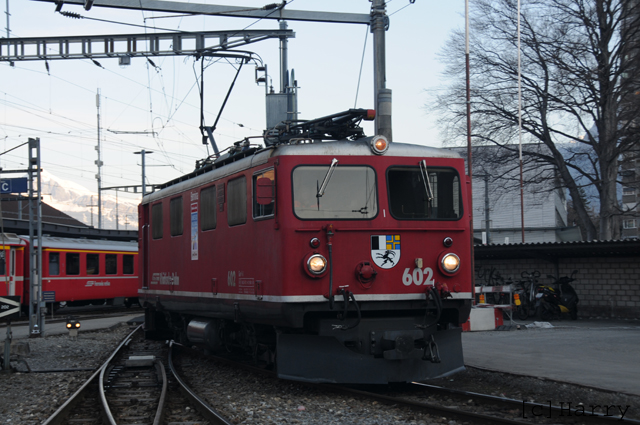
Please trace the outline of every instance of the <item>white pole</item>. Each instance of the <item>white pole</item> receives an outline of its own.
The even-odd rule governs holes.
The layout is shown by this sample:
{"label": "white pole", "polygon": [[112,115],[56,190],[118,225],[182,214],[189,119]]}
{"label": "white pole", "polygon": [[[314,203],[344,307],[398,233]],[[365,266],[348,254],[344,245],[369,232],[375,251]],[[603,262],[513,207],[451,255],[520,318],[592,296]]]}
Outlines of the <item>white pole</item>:
{"label": "white pole", "polygon": [[518,16],[517,27],[517,34],[518,78],[518,125],[519,147],[520,184],[521,217],[521,225],[522,243],[525,243],[524,220],[524,207],[523,184],[523,165],[522,142],[522,99],[521,76],[521,13],[520,8],[521,4],[520,0],[517,1],[517,12]]}
{"label": "white pole", "polygon": [[7,38],[10,38],[10,19],[9,4],[9,0],[6,0],[6,18],[7,22],[6,27]]}
{"label": "white pole", "polygon": [[103,164],[101,160],[101,150],[100,141],[101,137],[100,108],[100,89],[97,89],[96,99],[97,115],[97,144],[95,148],[97,152],[97,158],[98,158],[95,162],[98,168],[98,172],[95,177],[96,177],[98,190],[98,229],[102,229],[102,203],[101,194],[102,190],[101,175],[101,169]]}

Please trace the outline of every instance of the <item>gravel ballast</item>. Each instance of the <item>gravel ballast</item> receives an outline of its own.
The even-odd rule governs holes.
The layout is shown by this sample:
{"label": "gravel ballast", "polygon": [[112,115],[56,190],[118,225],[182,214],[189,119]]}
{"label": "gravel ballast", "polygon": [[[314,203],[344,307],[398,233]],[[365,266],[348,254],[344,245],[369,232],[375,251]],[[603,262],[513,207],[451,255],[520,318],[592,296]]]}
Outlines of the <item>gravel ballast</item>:
{"label": "gravel ballast", "polygon": [[[194,388],[237,424],[344,424],[445,424],[452,425],[464,423],[440,416],[408,411],[399,408],[382,405],[371,400],[320,391],[287,381],[268,379],[225,366],[219,367],[211,360],[189,365],[192,369],[187,378],[195,383],[198,377],[206,382],[206,389]],[[543,403],[547,400],[570,400],[587,404],[612,404],[630,406],[625,418],[639,418],[640,397],[533,378],[480,370],[471,368],[464,372],[431,383],[458,389],[479,392],[518,399],[534,400]],[[0,373],[0,424],[40,424],[54,412],[91,375],[92,371],[76,371],[45,373],[26,373],[24,365],[18,364],[19,373]],[[20,340],[16,342],[29,345],[29,353],[22,356],[33,370],[72,369],[89,368],[94,370],[101,365],[124,337],[132,331],[128,325],[124,324],[111,329],[93,332],[80,332],[76,340],[64,335]]]}

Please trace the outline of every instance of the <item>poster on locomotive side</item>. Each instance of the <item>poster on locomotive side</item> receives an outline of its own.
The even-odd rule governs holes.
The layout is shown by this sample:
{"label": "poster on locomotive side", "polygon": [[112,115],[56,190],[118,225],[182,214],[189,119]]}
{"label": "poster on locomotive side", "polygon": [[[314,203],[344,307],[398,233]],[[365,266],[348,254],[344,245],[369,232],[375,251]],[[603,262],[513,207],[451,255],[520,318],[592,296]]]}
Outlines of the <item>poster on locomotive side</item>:
{"label": "poster on locomotive side", "polygon": [[191,260],[198,260],[198,203],[194,201],[191,205]]}

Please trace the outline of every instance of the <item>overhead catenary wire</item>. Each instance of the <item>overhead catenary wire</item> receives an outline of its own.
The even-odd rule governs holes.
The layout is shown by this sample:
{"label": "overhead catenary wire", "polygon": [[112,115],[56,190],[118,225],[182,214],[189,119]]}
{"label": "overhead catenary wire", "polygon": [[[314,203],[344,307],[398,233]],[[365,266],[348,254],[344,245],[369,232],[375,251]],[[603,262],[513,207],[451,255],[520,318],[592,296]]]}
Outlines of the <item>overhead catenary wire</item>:
{"label": "overhead catenary wire", "polygon": [[[89,136],[90,132],[95,131],[94,126],[68,116],[60,115],[56,114],[56,108],[51,104],[51,100],[55,98],[51,92],[49,98],[50,103],[48,108],[42,107],[37,107],[32,109],[20,107],[21,112],[38,116],[40,123],[44,118],[54,125],[63,125],[69,128],[71,133],[62,131],[48,130],[43,131],[49,135],[57,137],[60,140],[71,141],[72,143],[81,144],[83,140],[89,141],[93,141],[93,137]],[[195,107],[188,102],[188,94],[182,98],[168,93],[166,84],[162,83],[161,90],[153,89],[153,83],[149,77],[147,83],[150,92],[156,93],[160,92],[164,98],[167,109],[166,115],[160,115],[161,123],[160,127],[155,124],[158,117],[152,116],[152,131],[159,130],[164,130],[170,122],[175,120],[178,109],[184,109],[184,106]],[[202,145],[192,138],[190,134],[185,133],[182,129],[176,127],[176,131],[180,136],[177,138],[168,138],[156,140],[161,150],[167,153],[166,160],[173,164],[188,161],[192,158],[197,159],[195,155],[182,152],[171,152],[173,149],[167,149],[169,144],[180,143],[185,146],[190,146],[202,149]],[[126,147],[130,143],[123,138],[115,140],[107,136],[104,141],[104,146],[106,149]],[[9,131],[5,140],[12,140],[16,136],[11,132],[10,128],[20,131],[24,130],[35,131],[42,131],[40,128],[25,126],[20,126],[10,127],[10,124],[3,125],[3,132]],[[117,102],[126,107],[117,110],[124,110],[136,106],[130,103],[109,97],[103,97],[103,99]],[[234,125],[251,130],[251,126],[247,126],[236,121],[238,120],[230,120],[222,116],[221,119]],[[108,68],[102,68],[110,74],[117,74],[119,78],[124,78],[137,84],[142,84],[140,82],[119,74]],[[50,78],[50,82],[55,79],[62,80],[56,73],[54,69],[49,69],[46,75]],[[83,87],[75,82],[67,80],[65,82],[87,91],[93,95],[95,89]],[[275,5],[270,12],[275,13],[288,2],[284,2],[279,5]],[[250,27],[265,18],[256,19],[252,24],[246,26],[245,29]],[[237,137],[228,135],[223,132],[219,136],[237,139]],[[101,20],[108,23],[121,24],[126,25],[126,23],[113,21]],[[80,166],[66,168],[70,170],[74,169],[83,170]],[[63,153],[64,151],[57,150],[49,148],[52,152]],[[93,66],[93,62],[85,62],[89,59],[85,59],[84,62]],[[145,30],[154,27],[145,25]],[[82,156],[76,155],[72,157],[80,159]],[[155,69],[159,73],[162,68],[160,67]],[[188,124],[178,120],[177,123],[182,124]],[[105,177],[113,174],[111,173],[105,173]],[[90,173],[89,169],[83,172]],[[162,82],[162,77],[158,79]],[[177,33],[181,30],[175,30]],[[192,87],[189,92],[194,88]]]}
{"label": "overhead catenary wire", "polygon": [[[112,23],[120,25],[128,25],[128,23],[117,21],[100,20],[105,22]],[[283,7],[286,3],[287,2],[284,2],[279,5],[275,5],[278,7],[272,7],[273,11],[270,13],[275,13],[279,8]],[[248,28],[258,22],[265,18],[259,18],[253,23],[245,27],[245,29]],[[148,26],[142,26],[146,29],[151,28]],[[99,19],[92,18],[86,18],[88,19],[97,20]],[[106,69],[104,69],[110,72],[114,72],[113,71]],[[93,91],[93,87],[92,89],[85,89],[88,90]],[[166,91],[162,93],[166,96]],[[180,32],[180,30],[179,30],[175,30],[173,31]],[[155,27],[153,27],[153,29],[158,29]],[[186,31],[181,31],[184,32]]]}

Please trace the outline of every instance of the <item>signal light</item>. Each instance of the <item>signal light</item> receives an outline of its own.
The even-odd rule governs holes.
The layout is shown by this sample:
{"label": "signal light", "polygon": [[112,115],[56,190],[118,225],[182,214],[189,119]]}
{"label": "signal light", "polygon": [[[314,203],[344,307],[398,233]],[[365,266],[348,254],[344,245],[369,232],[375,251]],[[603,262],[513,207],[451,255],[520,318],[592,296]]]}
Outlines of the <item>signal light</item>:
{"label": "signal light", "polygon": [[379,135],[371,138],[370,146],[373,153],[377,155],[383,155],[387,151],[389,147],[389,143],[387,139],[383,135]]}
{"label": "signal light", "polygon": [[76,339],[78,334],[78,330],[81,326],[80,321],[75,318],[71,316],[68,316],[67,319],[66,323],[66,327],[69,331],[69,337],[70,337],[75,340]]}
{"label": "signal light", "polygon": [[81,326],[80,322],[78,320],[74,319],[68,319],[66,325],[67,328],[71,330],[72,329],[79,329]]}
{"label": "signal light", "polygon": [[514,301],[516,305],[516,306],[520,306],[521,304],[521,302],[519,294],[514,294]]}

